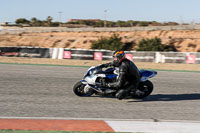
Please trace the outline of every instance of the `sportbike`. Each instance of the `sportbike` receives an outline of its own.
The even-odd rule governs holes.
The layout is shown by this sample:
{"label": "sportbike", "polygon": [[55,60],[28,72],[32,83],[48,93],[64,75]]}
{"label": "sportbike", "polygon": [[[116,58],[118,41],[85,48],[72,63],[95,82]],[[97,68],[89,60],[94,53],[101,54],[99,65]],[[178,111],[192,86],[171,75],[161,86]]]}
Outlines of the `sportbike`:
{"label": "sportbike", "polygon": [[[117,92],[116,88],[110,88],[102,87],[102,82],[115,82],[119,74],[119,72],[118,68],[112,67],[114,68],[108,68],[104,70],[103,71],[102,65],[97,65],[99,66],[94,66],[90,67],[86,73],[84,75],[82,80],[77,82],[74,86],[73,88],[73,92],[78,96],[85,97],[92,96],[93,94],[97,95],[108,96],[115,96],[115,95]],[[140,70],[141,76],[139,85],[137,89],[141,92],[143,93],[138,94],[133,92],[137,92],[135,91],[131,91],[131,90],[127,92],[126,97],[141,99],[151,94],[153,90],[153,84],[149,79],[157,75],[157,72],[152,70],[142,70],[144,69]],[[108,94],[107,92],[108,88],[110,90]]]}

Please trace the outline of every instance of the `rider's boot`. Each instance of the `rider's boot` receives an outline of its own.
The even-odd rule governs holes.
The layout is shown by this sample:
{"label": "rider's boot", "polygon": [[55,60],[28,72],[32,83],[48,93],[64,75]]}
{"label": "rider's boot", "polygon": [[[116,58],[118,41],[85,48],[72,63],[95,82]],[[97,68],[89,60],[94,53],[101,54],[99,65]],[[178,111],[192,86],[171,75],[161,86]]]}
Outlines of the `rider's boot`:
{"label": "rider's boot", "polygon": [[115,96],[116,96],[117,99],[121,100],[125,98],[125,97],[129,95],[132,89],[133,87],[134,89],[134,85],[130,85],[127,87],[124,88],[126,89],[121,89],[117,92]]}
{"label": "rider's boot", "polygon": [[121,100],[126,97],[127,91],[128,90],[122,89],[118,91],[115,96],[116,96],[117,99]]}
{"label": "rider's boot", "polygon": [[117,91],[113,89],[106,89],[105,92],[107,94],[113,93]]}

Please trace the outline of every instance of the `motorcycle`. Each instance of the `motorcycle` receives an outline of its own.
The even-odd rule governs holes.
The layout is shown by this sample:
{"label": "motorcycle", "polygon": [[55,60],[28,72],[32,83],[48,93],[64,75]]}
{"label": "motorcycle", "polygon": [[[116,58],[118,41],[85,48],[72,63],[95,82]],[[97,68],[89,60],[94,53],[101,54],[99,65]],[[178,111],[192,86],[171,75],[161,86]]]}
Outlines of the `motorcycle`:
{"label": "motorcycle", "polygon": [[[93,95],[94,94],[104,96],[116,96],[114,95],[118,92],[117,91],[116,89],[102,87],[102,82],[115,82],[118,77],[119,73],[119,71],[117,67],[108,68],[105,70],[104,71],[101,65],[97,65],[99,66],[94,66],[90,67],[86,73],[84,75],[82,80],[77,82],[74,86],[73,88],[73,92],[78,96],[83,97],[88,97]],[[137,89],[142,92],[144,92],[141,94],[133,93],[133,91],[131,91],[127,92],[126,97],[129,97],[138,99],[142,99],[145,97],[146,97],[152,93],[154,86],[153,88],[153,83],[148,79],[157,75],[157,72],[152,70],[146,70],[142,69],[141,71],[140,69],[141,77],[140,82],[138,87]],[[112,90],[108,94],[107,90]]]}

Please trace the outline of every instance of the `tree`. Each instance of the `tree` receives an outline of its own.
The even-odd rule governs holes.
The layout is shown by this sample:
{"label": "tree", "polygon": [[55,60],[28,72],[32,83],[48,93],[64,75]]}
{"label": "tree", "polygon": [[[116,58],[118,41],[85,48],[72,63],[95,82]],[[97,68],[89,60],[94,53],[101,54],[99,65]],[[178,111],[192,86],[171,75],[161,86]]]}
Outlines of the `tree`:
{"label": "tree", "polygon": [[32,24],[33,23],[37,21],[38,21],[37,18],[33,17],[31,20]]}
{"label": "tree", "polygon": [[50,26],[51,26],[53,18],[50,16],[48,16],[46,20],[49,27]]}
{"label": "tree", "polygon": [[33,17],[30,22],[32,26],[42,26],[42,21],[37,19],[38,18]]}
{"label": "tree", "polygon": [[128,27],[130,25],[125,21],[117,21],[116,24],[118,27]]}
{"label": "tree", "polygon": [[[106,21],[106,26],[109,27],[116,27],[116,26],[115,22],[110,21]],[[104,22],[102,21],[103,25],[102,28],[104,26]]]}
{"label": "tree", "polygon": [[141,21],[137,24],[139,24],[139,26],[147,26],[151,23],[150,22],[146,21]]}
{"label": "tree", "polygon": [[51,26],[56,27],[60,26],[61,23],[59,22],[52,22]]}
{"label": "tree", "polygon": [[103,27],[104,26],[104,22],[102,21],[98,22],[96,22],[95,25],[95,27]]}
{"label": "tree", "polygon": [[30,22],[30,21],[24,18],[20,18],[16,20],[15,23],[18,24],[29,24]]}
{"label": "tree", "polygon": [[137,25],[137,22],[132,20],[130,20],[128,21],[127,22],[130,27],[132,27]]}

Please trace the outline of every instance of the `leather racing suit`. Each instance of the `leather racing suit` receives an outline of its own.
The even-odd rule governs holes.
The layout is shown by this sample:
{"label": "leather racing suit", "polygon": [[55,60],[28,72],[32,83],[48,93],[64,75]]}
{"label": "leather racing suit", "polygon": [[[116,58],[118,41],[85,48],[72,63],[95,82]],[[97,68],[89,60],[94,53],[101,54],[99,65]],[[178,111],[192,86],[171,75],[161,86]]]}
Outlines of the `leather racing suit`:
{"label": "leather racing suit", "polygon": [[126,59],[123,59],[121,63],[117,64],[116,65],[115,61],[103,65],[106,67],[110,66],[119,67],[119,75],[116,81],[117,82],[107,83],[106,86],[109,87],[119,89],[126,89],[130,87],[131,85],[131,89],[135,89],[136,90],[140,82],[140,72],[135,64],[131,61],[125,58]]}

